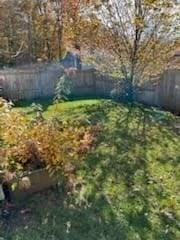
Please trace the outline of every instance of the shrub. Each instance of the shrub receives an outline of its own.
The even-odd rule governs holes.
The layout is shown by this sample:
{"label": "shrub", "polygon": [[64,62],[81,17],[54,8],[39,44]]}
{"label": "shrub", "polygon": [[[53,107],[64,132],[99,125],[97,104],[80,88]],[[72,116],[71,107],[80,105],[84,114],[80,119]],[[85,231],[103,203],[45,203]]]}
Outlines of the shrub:
{"label": "shrub", "polygon": [[92,148],[96,133],[98,129],[95,127],[91,127],[75,126],[71,127],[58,122],[54,119],[50,120],[46,120],[42,118],[30,119],[32,120],[26,118],[25,114],[16,110],[12,110],[6,101],[2,100],[0,102],[0,137],[2,146],[0,152],[0,166],[5,170],[12,172],[16,172],[17,175],[30,170],[45,167],[48,169],[51,174],[59,173],[64,174],[70,170],[68,169],[74,169],[76,166]]}

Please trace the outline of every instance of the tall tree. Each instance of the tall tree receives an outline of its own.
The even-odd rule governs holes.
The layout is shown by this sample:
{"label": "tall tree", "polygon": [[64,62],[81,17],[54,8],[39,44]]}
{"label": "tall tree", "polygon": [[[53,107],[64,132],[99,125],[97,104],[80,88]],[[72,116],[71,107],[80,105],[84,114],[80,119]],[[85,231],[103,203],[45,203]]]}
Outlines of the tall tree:
{"label": "tall tree", "polygon": [[173,0],[120,0],[99,0],[94,5],[93,13],[94,11],[103,25],[103,31],[101,31],[102,36],[101,47],[103,48],[115,57],[118,61],[114,62],[121,71],[129,85],[129,96],[130,100],[134,100],[134,90],[137,85],[143,81],[148,79],[153,74],[158,74],[167,67],[168,60],[170,57],[177,41],[176,35],[177,31],[177,18],[176,6]]}

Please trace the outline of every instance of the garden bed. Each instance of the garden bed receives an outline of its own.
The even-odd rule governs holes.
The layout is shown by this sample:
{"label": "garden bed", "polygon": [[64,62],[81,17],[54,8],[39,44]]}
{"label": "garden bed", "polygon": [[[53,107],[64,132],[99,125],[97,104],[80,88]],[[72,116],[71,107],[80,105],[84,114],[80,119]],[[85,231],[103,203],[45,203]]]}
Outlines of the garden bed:
{"label": "garden bed", "polygon": [[68,124],[56,117],[49,119],[45,119],[42,112],[43,110],[40,105],[32,105],[31,118],[21,110],[14,110],[5,100],[1,99],[0,110],[0,123],[3,128],[0,128],[0,138],[1,142],[0,157],[0,167],[7,176],[4,176],[4,181],[11,185],[11,194],[15,200],[15,198],[22,198],[27,195],[35,192],[43,190],[53,185],[58,181],[57,176],[71,175],[77,165],[92,148],[96,135],[99,130],[99,127],[95,125],[83,126],[78,120],[76,123]]}
{"label": "garden bed", "polygon": [[28,196],[33,194],[47,189],[53,186],[58,183],[58,178],[56,177],[51,177],[46,169],[42,169],[38,170],[35,170],[27,174],[25,174],[23,178],[19,180],[15,179],[11,181],[10,185],[13,186],[15,183],[15,189],[11,190],[10,192],[12,199],[13,202],[26,199]]}

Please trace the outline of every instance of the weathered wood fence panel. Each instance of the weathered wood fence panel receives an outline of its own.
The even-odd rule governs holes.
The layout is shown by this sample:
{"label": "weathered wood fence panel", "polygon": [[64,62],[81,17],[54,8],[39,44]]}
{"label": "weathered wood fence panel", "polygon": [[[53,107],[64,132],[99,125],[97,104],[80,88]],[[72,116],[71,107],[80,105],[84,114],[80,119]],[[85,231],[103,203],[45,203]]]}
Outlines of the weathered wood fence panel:
{"label": "weathered wood fence panel", "polygon": [[[0,87],[2,87],[2,95],[9,99],[16,100],[27,99],[45,98],[54,96],[55,89],[58,79],[63,73],[63,69],[59,63],[54,63],[52,64],[47,64],[39,66],[34,65],[28,68],[20,69],[9,69],[0,71]],[[138,93],[137,97],[138,101],[153,106],[161,107],[165,109],[177,112],[180,112],[180,70],[167,70],[156,82],[156,84],[149,83],[149,84],[143,86],[141,91]],[[88,96],[109,97],[111,91],[116,87],[117,79],[111,78],[110,77],[98,74],[94,69],[86,69],[80,71],[72,78],[73,82],[73,86],[72,93],[75,96]]]}
{"label": "weathered wood fence panel", "polygon": [[180,111],[180,70],[176,69],[171,69],[173,70],[169,70],[165,71],[155,83],[155,84],[151,83],[147,86],[143,87],[141,92],[138,95],[138,101],[142,102],[148,105],[155,106],[168,110],[173,111],[179,113]]}
{"label": "weathered wood fence panel", "polygon": [[[31,99],[52,97],[54,94],[56,85],[59,78],[63,74],[63,70],[60,64],[56,63],[57,64],[48,65],[26,69],[9,69],[0,71],[0,86],[2,86],[3,91],[3,96],[9,99],[16,100],[26,99],[25,100]],[[78,71],[76,75],[72,77],[73,86],[72,93],[75,96],[95,96],[108,97],[110,96],[110,92],[114,87],[116,80],[108,77],[97,74],[94,69],[85,69],[81,71]]]}
{"label": "weathered wood fence panel", "polygon": [[72,78],[73,80],[73,85],[72,94],[76,96],[89,96],[106,97],[110,97],[110,91],[114,89],[117,82],[117,79],[108,77],[103,75],[101,75],[94,70],[95,69],[91,69],[89,70],[85,70],[78,72],[77,72],[76,76]]}
{"label": "weathered wood fence panel", "polygon": [[180,113],[180,71],[178,70],[170,70],[166,72],[165,72],[162,77],[160,82],[159,83],[158,93],[157,93],[159,96],[159,105],[166,109],[174,110],[178,112],[179,111]]}
{"label": "weathered wood fence panel", "polygon": [[9,69],[0,71],[0,86],[2,86],[2,95],[7,98],[15,100],[26,99],[31,99],[47,97],[53,96],[58,77],[62,75],[63,71],[62,67],[60,65],[56,64],[52,64],[52,65],[37,66],[33,66],[29,68],[21,69]]}

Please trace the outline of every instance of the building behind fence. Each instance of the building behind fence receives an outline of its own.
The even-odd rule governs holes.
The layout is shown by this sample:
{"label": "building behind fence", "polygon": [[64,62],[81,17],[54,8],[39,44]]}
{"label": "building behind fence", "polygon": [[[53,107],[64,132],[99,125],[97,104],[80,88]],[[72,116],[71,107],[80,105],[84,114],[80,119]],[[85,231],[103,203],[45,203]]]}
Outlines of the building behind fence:
{"label": "building behind fence", "polygon": [[[55,63],[51,64],[34,65],[19,69],[8,69],[0,71],[0,85],[1,95],[6,98],[14,100],[31,100],[39,98],[46,98],[54,96],[55,89],[58,79],[63,75],[63,69],[59,63]],[[141,89],[138,94],[138,101],[144,103],[148,105],[160,107],[177,112],[180,112],[180,70],[174,70],[169,70],[165,72],[155,81],[144,85]],[[76,96],[86,96],[109,97],[111,91],[116,87],[117,83],[117,79],[111,78],[110,77],[98,74],[94,69],[84,69],[78,72],[73,78],[73,85],[72,94]]]}

